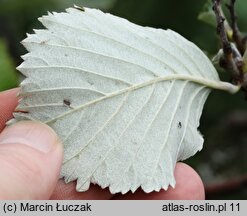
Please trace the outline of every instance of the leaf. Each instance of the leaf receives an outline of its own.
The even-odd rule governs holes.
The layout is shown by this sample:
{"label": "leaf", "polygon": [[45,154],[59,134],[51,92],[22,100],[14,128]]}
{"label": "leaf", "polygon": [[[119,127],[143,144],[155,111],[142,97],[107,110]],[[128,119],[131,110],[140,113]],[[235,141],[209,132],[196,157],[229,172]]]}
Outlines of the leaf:
{"label": "leaf", "polygon": [[17,68],[27,77],[22,84],[21,101],[14,115],[17,121],[25,119],[42,121],[53,128],[58,134],[64,145],[65,152],[61,175],[67,183],[77,179],[77,191],[87,191],[91,182],[99,185],[103,188],[108,187],[112,193],[134,191],[141,186],[145,192],[158,191],[162,188],[167,189],[169,185],[175,187],[174,168],[177,161],[185,159],[202,149],[203,139],[197,129],[203,106],[211,88],[222,89],[233,93],[237,91],[238,87],[220,81],[214,68],[206,56],[193,44],[171,30],[164,30],[138,26],[124,19],[93,9],[85,8],[84,11],[70,8],[64,13],[53,13],[39,19],[48,30],[35,30],[35,34],[29,35],[23,42],[29,53],[23,56],[24,62]]}
{"label": "leaf", "polygon": [[[203,9],[199,14],[197,19],[207,24],[215,29],[216,27],[217,29],[217,25],[215,13],[213,10],[213,4],[212,0],[206,0],[208,1],[204,4]],[[224,21],[224,25],[228,38],[232,38],[233,33],[231,28],[226,18]],[[224,11],[223,12],[221,5],[219,8],[224,18],[225,18]]]}
{"label": "leaf", "polygon": [[15,87],[18,85],[18,79],[14,65],[14,64],[12,61],[12,60],[7,51],[7,48],[4,40],[0,39],[0,91],[2,91],[10,88]]}
{"label": "leaf", "polygon": [[216,19],[215,14],[212,8],[213,6],[212,2],[213,1],[209,0],[204,4],[202,11],[201,11],[198,16],[198,20],[199,20],[215,28],[216,28],[217,24],[216,23]]}
{"label": "leaf", "polygon": [[245,50],[243,57],[243,65],[244,63],[243,68],[243,72],[246,73],[247,73],[247,50]]}

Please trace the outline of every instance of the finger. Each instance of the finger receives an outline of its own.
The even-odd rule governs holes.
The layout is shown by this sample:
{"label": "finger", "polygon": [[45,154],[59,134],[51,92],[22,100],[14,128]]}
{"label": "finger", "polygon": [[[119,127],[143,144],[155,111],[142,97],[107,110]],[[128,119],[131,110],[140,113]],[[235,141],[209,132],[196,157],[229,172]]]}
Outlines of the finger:
{"label": "finger", "polygon": [[130,200],[128,199],[145,200],[200,200],[205,199],[205,195],[204,188],[202,181],[198,174],[189,166],[183,163],[178,163],[176,166],[175,170],[175,174],[176,184],[175,189],[171,188],[171,187],[166,191],[162,190],[159,192],[154,192],[148,193],[148,194],[139,189],[134,194],[130,193],[128,193],[125,195],[117,195],[112,199],[125,199]]}
{"label": "finger", "polygon": [[17,96],[19,89],[17,88],[15,89],[13,89],[6,91],[0,93],[0,132],[2,131],[5,126],[5,123],[13,117],[12,114],[14,110],[18,103]]}
{"label": "finger", "polygon": [[101,189],[99,186],[95,185],[91,185],[88,191],[84,192],[77,192],[75,188],[76,188],[76,183],[74,182],[70,182],[72,183],[65,184],[63,180],[59,180],[59,181],[56,187],[52,196],[51,195],[51,199],[60,200],[60,199],[73,200],[105,200],[110,199],[114,196],[109,192],[108,188],[104,189]]}
{"label": "finger", "polygon": [[63,155],[62,146],[53,130],[44,124],[27,121],[23,121],[6,128],[0,135],[0,199],[49,199],[54,189],[58,179]]}

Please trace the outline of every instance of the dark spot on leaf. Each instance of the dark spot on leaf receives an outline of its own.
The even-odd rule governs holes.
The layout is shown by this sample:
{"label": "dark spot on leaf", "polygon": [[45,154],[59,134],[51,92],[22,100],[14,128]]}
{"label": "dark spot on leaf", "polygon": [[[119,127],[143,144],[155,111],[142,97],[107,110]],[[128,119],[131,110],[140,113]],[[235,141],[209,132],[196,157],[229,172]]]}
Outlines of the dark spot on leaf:
{"label": "dark spot on leaf", "polygon": [[179,120],[178,124],[178,128],[181,129],[182,128],[182,124]]}
{"label": "dark spot on leaf", "polygon": [[65,54],[65,57],[68,57],[68,54]]}
{"label": "dark spot on leaf", "polygon": [[71,104],[70,100],[66,99],[63,100],[64,105],[70,106]]}
{"label": "dark spot on leaf", "polygon": [[49,40],[45,40],[40,42],[41,45],[45,45],[48,41]]}

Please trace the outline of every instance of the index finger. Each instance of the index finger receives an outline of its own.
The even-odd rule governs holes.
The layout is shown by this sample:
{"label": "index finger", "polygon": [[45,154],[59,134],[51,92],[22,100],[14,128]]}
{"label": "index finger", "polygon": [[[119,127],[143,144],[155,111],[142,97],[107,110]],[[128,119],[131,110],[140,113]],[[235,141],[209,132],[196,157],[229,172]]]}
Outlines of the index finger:
{"label": "index finger", "polygon": [[4,129],[6,122],[12,118],[13,116],[12,114],[18,103],[17,95],[19,91],[19,88],[15,88],[15,89],[8,90],[0,93],[0,132]]}

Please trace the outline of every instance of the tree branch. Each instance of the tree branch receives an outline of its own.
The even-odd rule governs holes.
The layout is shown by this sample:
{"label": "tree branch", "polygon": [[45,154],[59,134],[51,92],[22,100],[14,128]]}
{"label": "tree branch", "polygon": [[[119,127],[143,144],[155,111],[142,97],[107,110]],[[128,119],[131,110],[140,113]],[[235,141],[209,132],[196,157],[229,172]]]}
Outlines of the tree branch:
{"label": "tree branch", "polygon": [[224,27],[224,23],[225,19],[223,15],[221,13],[220,7],[221,0],[215,0],[214,2],[213,9],[215,13],[216,17],[217,25],[217,33],[220,37],[224,53],[226,55],[227,59],[231,59],[232,57],[232,49],[230,44],[227,38],[227,34]]}
{"label": "tree branch", "polygon": [[226,4],[226,6],[228,9],[230,13],[231,19],[231,27],[233,31],[233,39],[236,44],[239,51],[240,51],[241,55],[243,55],[246,49],[246,45],[244,39],[243,39],[238,27],[237,22],[237,16],[235,12],[235,6],[236,0],[230,0],[230,4]]}
{"label": "tree branch", "polygon": [[213,0],[213,9],[215,13],[216,17],[217,25],[217,32],[220,38],[223,50],[224,56],[221,60],[220,63],[221,66],[232,73],[232,80],[234,84],[239,84],[240,80],[240,76],[241,74],[237,65],[234,58],[234,52],[230,42],[228,41],[227,34],[225,30],[224,23],[225,19],[221,11],[221,0]]}

